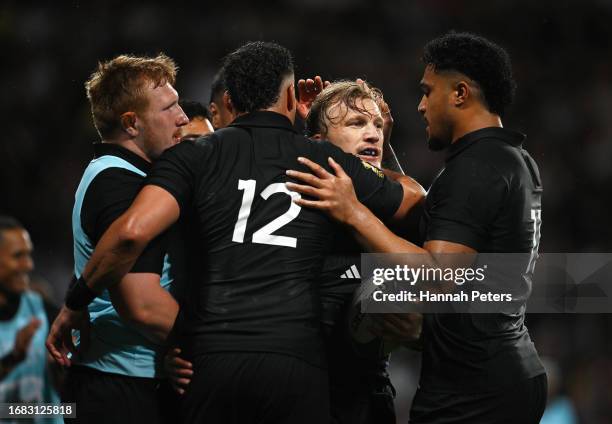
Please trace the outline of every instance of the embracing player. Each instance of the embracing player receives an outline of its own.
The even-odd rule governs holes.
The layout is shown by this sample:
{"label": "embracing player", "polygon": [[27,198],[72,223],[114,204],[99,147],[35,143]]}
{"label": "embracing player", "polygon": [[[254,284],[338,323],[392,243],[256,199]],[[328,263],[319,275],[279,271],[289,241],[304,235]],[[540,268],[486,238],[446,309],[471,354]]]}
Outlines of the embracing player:
{"label": "embracing player", "polygon": [[244,46],[227,56],[223,69],[227,91],[238,116],[229,127],[192,142],[184,142],[170,149],[158,160],[143,189],[129,210],[113,224],[99,242],[89,264],[67,298],[74,309],[63,308],[52,329],[49,345],[55,356],[64,357],[68,346],[62,344],[82,308],[103,288],[114,283],[126,273],[147,243],[182,216],[189,221],[197,247],[187,296],[177,323],[183,336],[185,353],[194,365],[194,378],[185,394],[181,413],[188,422],[324,422],[328,421],[329,394],[319,322],[319,303],[316,278],[336,227],[321,213],[299,207],[291,201],[300,196],[286,189],[287,169],[295,166],[295,157],[308,157],[329,168],[328,158],[342,164],[356,183],[358,198],[384,218],[403,218],[420,197],[414,180],[398,175],[394,181],[331,144],[312,141],[296,133],[292,126],[296,108],[293,65],[290,53],[278,44],[255,42]]}
{"label": "embracing player", "polygon": [[[415,253],[430,266],[439,266],[440,257],[448,259],[452,254],[471,255],[478,253],[523,253],[524,263],[511,271],[514,286],[531,285],[532,261],[538,254],[542,186],[536,163],[522,147],[525,135],[502,128],[501,117],[513,98],[514,88],[510,59],[502,48],[486,39],[469,33],[450,33],[428,43],[424,53],[425,70],[421,83],[423,95],[418,107],[427,125],[426,129],[429,146],[434,150],[447,149],[446,165],[428,192],[423,222],[425,245],[421,248],[393,234],[354,197],[350,180],[338,165],[335,177],[315,164],[309,164],[317,176],[304,179],[310,186],[288,184],[289,188],[315,197],[320,200],[296,199],[295,203],[324,210],[353,230],[369,251],[385,253]],[[411,410],[411,423],[538,423],[546,403],[546,374],[524,323],[525,311],[523,307],[515,313],[475,314],[425,314],[423,325],[423,363],[419,387]],[[444,260],[443,266],[453,266],[452,261]]]}

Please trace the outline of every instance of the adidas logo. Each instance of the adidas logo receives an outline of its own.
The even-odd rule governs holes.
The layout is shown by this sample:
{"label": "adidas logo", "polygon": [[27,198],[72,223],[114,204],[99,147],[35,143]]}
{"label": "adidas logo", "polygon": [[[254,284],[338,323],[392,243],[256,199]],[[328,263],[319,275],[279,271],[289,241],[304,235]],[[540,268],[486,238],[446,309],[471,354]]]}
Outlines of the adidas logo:
{"label": "adidas logo", "polygon": [[343,273],[340,277],[342,279],[360,279],[361,277],[357,268],[356,265],[353,265]]}

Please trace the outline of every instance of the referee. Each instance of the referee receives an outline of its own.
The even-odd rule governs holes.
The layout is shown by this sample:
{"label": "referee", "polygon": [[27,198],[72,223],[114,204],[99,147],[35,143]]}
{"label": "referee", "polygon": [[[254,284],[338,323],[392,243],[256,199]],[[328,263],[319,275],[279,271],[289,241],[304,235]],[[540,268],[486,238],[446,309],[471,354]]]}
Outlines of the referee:
{"label": "referee", "polygon": [[[423,225],[425,242],[423,249],[394,235],[353,196],[349,180],[338,170],[342,184],[328,185],[325,177],[309,180],[316,188],[307,192],[323,201],[308,204],[329,211],[332,216],[348,225],[371,252],[424,254],[432,266],[437,266],[438,254],[524,253],[525,263],[511,275],[514,285],[524,284],[529,288],[540,239],[542,186],[536,163],[522,147],[525,135],[502,128],[501,116],[514,97],[514,86],[509,55],[498,45],[473,34],[451,32],[425,45],[424,61],[426,66],[421,85],[423,96],[418,108],[425,121],[429,147],[433,150],[447,149],[446,165],[429,190],[424,209]],[[419,387],[411,411],[411,423],[508,423],[535,424],[539,422],[546,404],[547,381],[545,372],[524,322],[524,307],[516,313],[476,314],[426,314],[423,323],[423,363]],[[395,314],[387,319],[387,330],[399,324]]]}

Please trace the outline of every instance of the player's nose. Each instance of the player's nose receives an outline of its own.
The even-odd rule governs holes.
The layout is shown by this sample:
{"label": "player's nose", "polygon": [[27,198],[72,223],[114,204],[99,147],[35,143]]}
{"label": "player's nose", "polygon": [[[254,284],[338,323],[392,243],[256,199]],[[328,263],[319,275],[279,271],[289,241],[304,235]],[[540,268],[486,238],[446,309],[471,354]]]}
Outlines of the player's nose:
{"label": "player's nose", "polygon": [[181,108],[178,116],[177,117],[177,126],[183,126],[188,124],[189,123],[189,119]]}
{"label": "player's nose", "polygon": [[424,115],[426,110],[426,100],[425,96],[422,96],[417,108],[418,112]]}
{"label": "player's nose", "polygon": [[33,260],[31,256],[26,256],[28,257],[23,257],[20,261],[20,271],[23,272],[27,273],[31,272],[34,268],[34,265]]}
{"label": "player's nose", "polygon": [[364,140],[371,143],[378,143],[382,138],[382,129],[378,128],[376,125],[372,124],[368,124],[365,129],[364,134]]}

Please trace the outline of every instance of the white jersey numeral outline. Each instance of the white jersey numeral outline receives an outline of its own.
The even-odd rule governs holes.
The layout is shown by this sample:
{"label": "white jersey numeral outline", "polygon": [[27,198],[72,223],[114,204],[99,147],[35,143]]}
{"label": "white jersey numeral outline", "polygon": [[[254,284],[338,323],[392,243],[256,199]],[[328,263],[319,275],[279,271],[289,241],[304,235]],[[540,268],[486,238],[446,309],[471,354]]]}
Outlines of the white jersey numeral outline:
{"label": "white jersey numeral outline", "polygon": [[[284,183],[274,183],[267,186],[260,194],[265,201],[272,195],[278,193],[283,193],[291,197],[291,203],[289,208],[286,212],[254,232],[252,238],[253,243],[281,246],[296,248],[297,244],[297,238],[272,234],[275,231],[286,225],[297,217],[301,211],[301,207],[292,201],[296,199],[301,198],[300,194],[289,190]],[[241,206],[238,215],[233,234],[232,241],[240,243],[243,243],[247,224],[255,194],[256,184],[256,180],[238,180],[238,190],[244,190]]]}

